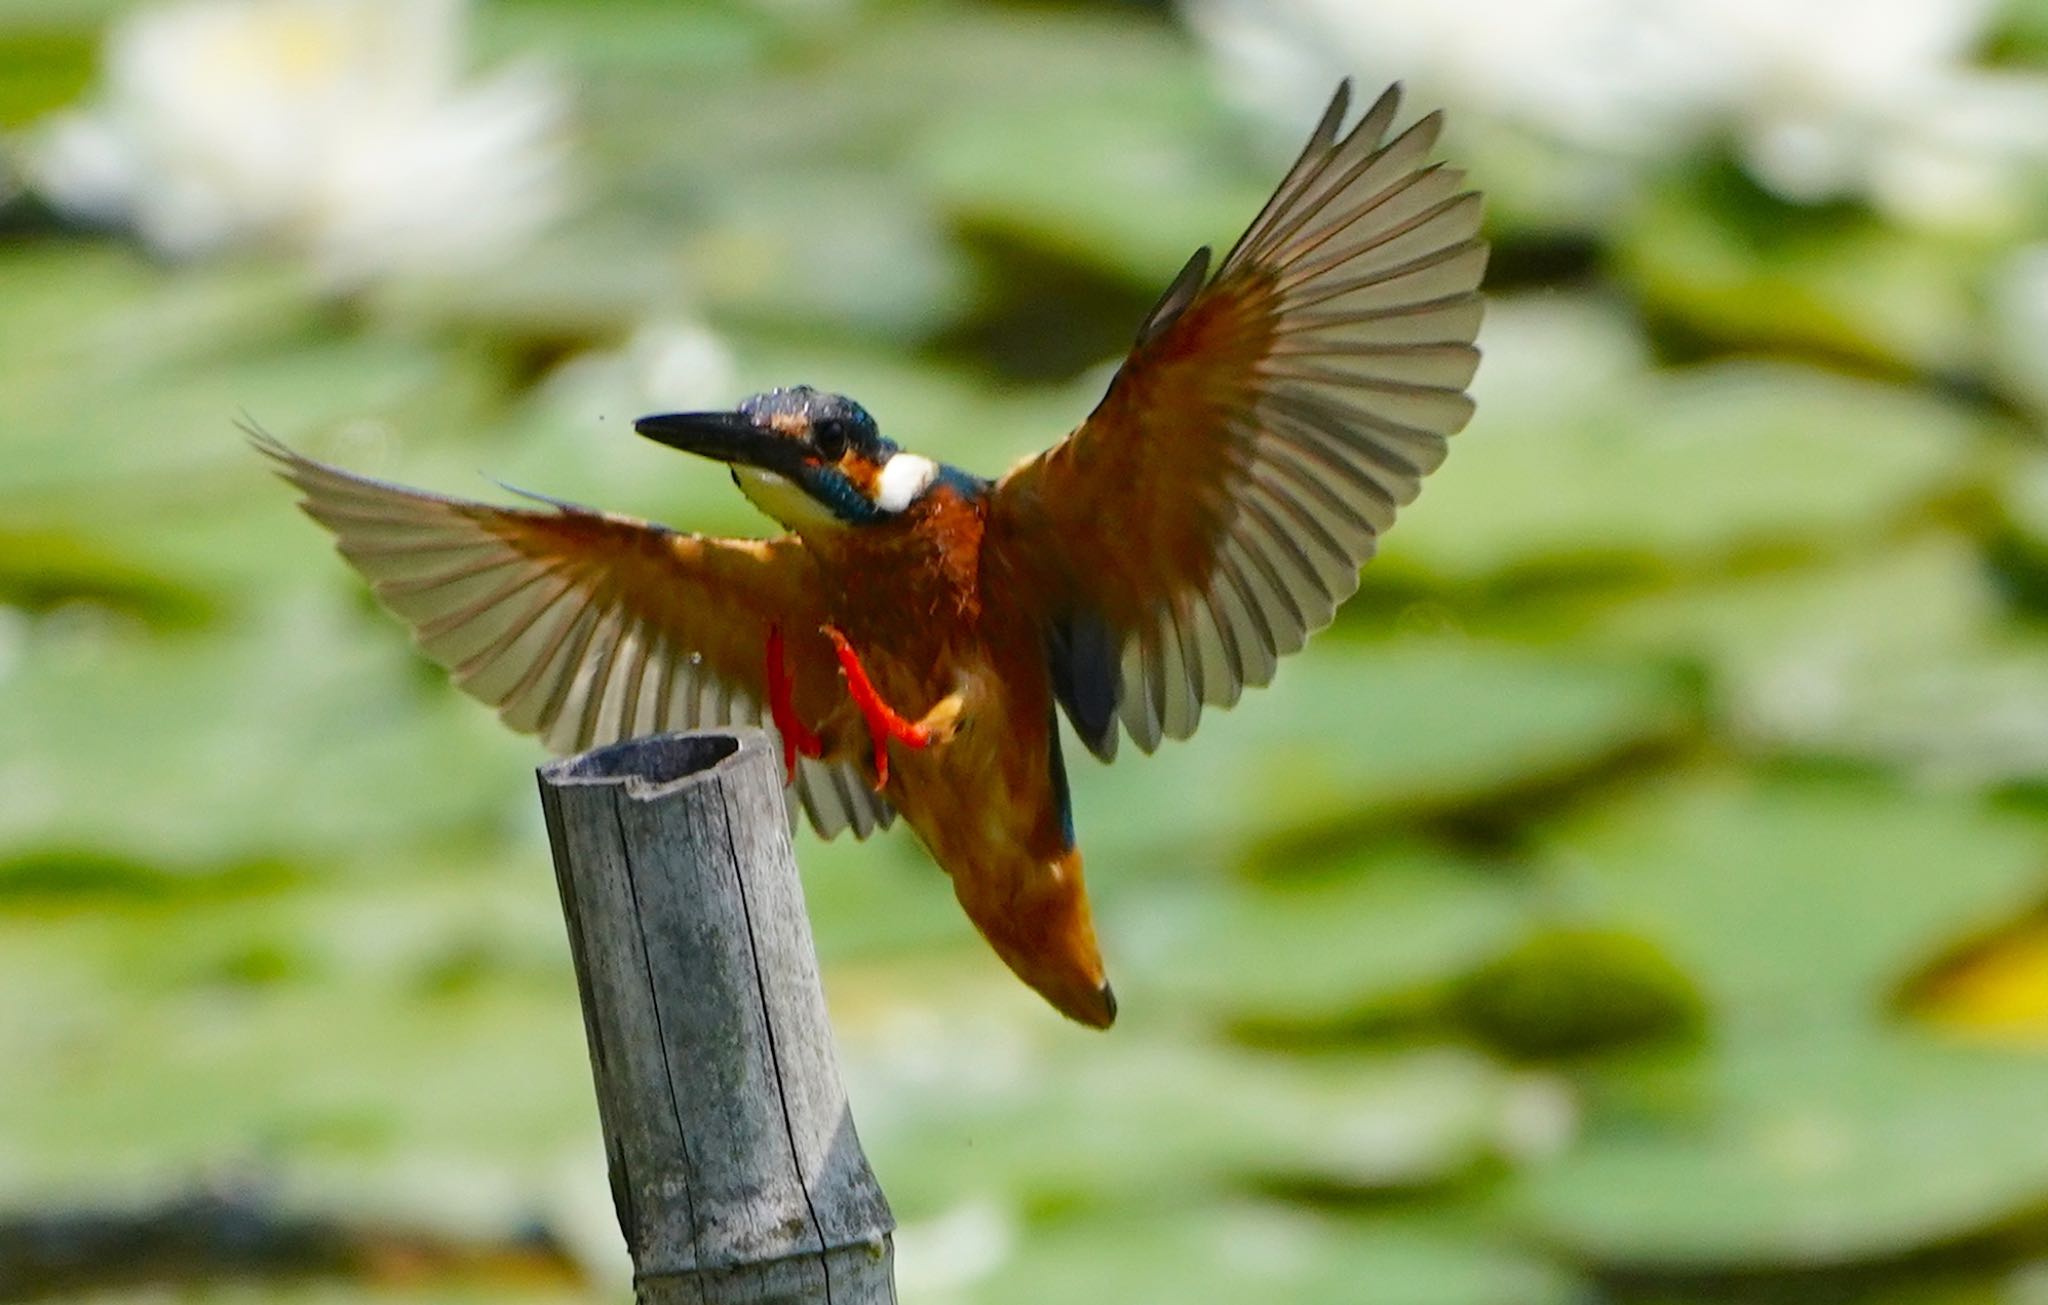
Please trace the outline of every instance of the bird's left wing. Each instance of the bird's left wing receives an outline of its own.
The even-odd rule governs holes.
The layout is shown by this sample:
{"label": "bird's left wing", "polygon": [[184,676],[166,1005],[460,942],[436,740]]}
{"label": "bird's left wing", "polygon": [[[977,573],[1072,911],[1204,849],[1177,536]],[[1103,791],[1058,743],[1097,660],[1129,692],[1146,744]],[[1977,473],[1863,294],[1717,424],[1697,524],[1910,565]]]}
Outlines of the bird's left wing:
{"label": "bird's left wing", "polygon": [[1441,122],[1434,113],[1389,139],[1399,94],[1392,88],[1341,136],[1349,86],[1339,91],[1295,166],[1211,279],[1201,250],[1162,297],[1098,407],[1070,438],[1007,475],[993,491],[985,550],[1014,592],[1042,596],[1057,695],[1091,751],[1113,757],[1120,724],[1144,751],[1194,732],[1203,704],[1230,706],[1246,684],[1267,684],[1279,656],[1297,650],[1357,586],[1359,568],[1470,415],[1483,265],[1479,194],[1463,189],[1463,174],[1427,162]]}
{"label": "bird's left wing", "polygon": [[[413,627],[422,651],[449,670],[461,689],[495,708],[506,723],[565,753],[655,731],[764,724],[767,633],[777,623],[792,631],[814,629],[824,620],[813,562],[791,537],[765,541],[707,538],[562,503],[544,510],[508,508],[432,495],[359,476],[300,455],[267,436],[252,432],[253,442],[303,494],[302,508],[336,536],[339,551],[372,585],[379,598]],[[893,810],[848,766],[803,759],[795,797],[823,837],[850,827],[861,838],[893,818]]]}

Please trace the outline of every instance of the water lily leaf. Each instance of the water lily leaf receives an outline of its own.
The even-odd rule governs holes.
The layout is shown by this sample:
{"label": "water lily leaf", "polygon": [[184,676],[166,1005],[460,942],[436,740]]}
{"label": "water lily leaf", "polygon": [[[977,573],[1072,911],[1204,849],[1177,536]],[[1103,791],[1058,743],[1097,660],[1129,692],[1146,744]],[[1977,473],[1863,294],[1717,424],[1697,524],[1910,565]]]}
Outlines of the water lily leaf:
{"label": "water lily leaf", "polygon": [[1664,1040],[1695,1033],[1705,1021],[1701,998],[1689,978],[1649,942],[1629,934],[1583,927],[1542,929],[1471,974],[1456,993],[1455,1007],[1462,1022],[1496,1046],[1523,1056],[1571,1055],[1629,1043]]}
{"label": "water lily leaf", "polygon": [[1891,1258],[1988,1230],[2048,1199],[2048,1144],[2035,1126],[2047,1060],[1895,1037],[1816,1037],[1804,1034],[1732,1051],[1704,1067],[1697,1117],[1592,1134],[1584,1145],[1527,1177],[1517,1200],[1544,1237],[1602,1269],[1640,1274],[1806,1269]]}
{"label": "water lily leaf", "polygon": [[[1135,1001],[1196,1002],[1233,1020],[1289,1028],[1335,1028],[1442,1000],[1451,982],[1507,948],[1526,923],[1524,887],[1500,867],[1420,847],[1352,854],[1281,877],[1208,883],[1180,912],[1158,899],[1171,888],[1160,884],[1146,894],[1146,917],[1166,923],[1125,945],[1134,962],[1118,972],[1119,990]],[[1122,932],[1124,916],[1112,916]]]}
{"label": "water lily leaf", "polygon": [[[1155,1214],[1092,1214],[1024,1232],[1013,1251],[964,1297],[990,1304],[1100,1299],[1143,1305],[1175,1305],[1192,1300],[1251,1299],[1335,1305],[1370,1297],[1419,1305],[1561,1305],[1581,1298],[1581,1289],[1558,1269],[1515,1249],[1472,1234],[1453,1223],[1400,1218],[1338,1219],[1286,1207],[1240,1204],[1179,1209]],[[906,1253],[902,1273],[917,1272]]]}
{"label": "water lily leaf", "polygon": [[1773,703],[1781,709],[1765,719],[1761,734],[1777,748],[1827,757],[1847,757],[1902,766],[1918,779],[1945,787],[1979,787],[2011,782],[2038,783],[2048,772],[2048,644],[2030,632],[2011,632],[1947,655],[1819,667],[1802,687],[1809,700],[1803,704]]}
{"label": "water lily leaf", "polygon": [[[590,1292],[582,1287],[550,1286],[546,1281],[557,1274],[541,1268],[533,1273],[543,1281],[529,1284],[520,1280],[521,1265],[514,1264],[502,1271],[450,1276],[426,1275],[425,1280],[406,1283],[365,1282],[352,1278],[307,1281],[295,1276],[287,1280],[202,1282],[178,1287],[175,1297],[164,1298],[153,1289],[144,1298],[128,1292],[38,1297],[49,1305],[130,1305],[139,1299],[174,1299],[178,1305],[589,1305]],[[408,1247],[394,1245],[394,1261],[402,1260]],[[518,1260],[518,1250],[508,1247],[508,1259]]]}
{"label": "water lily leaf", "polygon": [[[1450,461],[1391,535],[1382,565],[1412,567],[1444,580],[1473,581],[1519,571],[1705,569],[1772,549],[1847,551],[1969,479],[1975,421],[1957,409],[1911,391],[1783,364],[1720,364],[1670,376],[1633,378],[1582,319],[1545,308],[1503,308],[1486,328],[1489,363],[1478,378],[1479,417],[1455,442]],[[1583,356],[1615,379],[1593,391],[1554,379],[1579,367]],[[1531,339],[1554,322],[1564,333],[1551,343]],[[1533,349],[1533,359],[1517,367],[1513,353]]]}
{"label": "water lily leaf", "polygon": [[1248,693],[1234,710],[1207,714],[1194,743],[1166,745],[1155,757],[1127,756],[1105,771],[1070,748],[1078,829],[1095,862],[1127,858],[1157,862],[1163,850],[1221,852],[1263,838],[1410,821],[1563,780],[1682,733],[1686,720],[1682,697],[1671,680],[1653,666],[1582,661],[1466,641],[1420,639],[1360,648],[1329,639],[1282,667],[1272,689]]}
{"label": "water lily leaf", "polygon": [[1993,48],[2009,62],[2038,64],[2048,60],[2048,5],[2039,0],[2009,0],[1998,7],[1993,36]]}
{"label": "water lily leaf", "polygon": [[21,0],[10,0],[10,5],[0,8],[0,128],[19,129],[81,97],[90,84],[96,58],[90,25],[70,18],[63,6],[52,5],[50,14],[26,15],[10,12]]}
{"label": "water lily leaf", "polygon": [[2038,775],[2048,770],[2048,738],[2028,723],[2038,718],[2023,704],[2048,701],[2048,651],[1998,629],[2002,607],[1983,559],[1967,540],[1932,533],[1900,547],[1842,566],[1773,571],[1663,592],[1598,612],[1585,633],[1620,645],[1695,660],[1711,675],[1715,713],[1735,738],[1762,749],[1901,762],[1945,782],[1977,782]]}
{"label": "water lily leaf", "polygon": [[[0,1018],[0,1037],[39,1064],[38,1073],[0,1079],[0,1205],[93,1204],[110,1196],[183,1191],[232,1165],[259,1176],[292,1206],[387,1219],[395,1226],[511,1236],[533,1224],[569,1158],[600,1162],[577,999],[544,846],[511,855],[420,851],[230,893],[99,904],[86,911],[22,903],[0,915],[0,975],[12,986],[34,984],[38,1001],[10,1004]],[[470,981],[443,982],[451,957],[469,957]]]}
{"label": "water lily leaf", "polygon": [[[873,72],[930,83],[938,76],[951,83],[943,99],[955,111],[922,117],[905,162],[950,213],[1023,236],[1091,265],[1160,289],[1197,246],[1226,246],[1259,210],[1279,172],[1244,149],[1239,130],[1219,104],[1200,62],[1164,29],[1109,22],[1100,14],[1076,10],[1016,15],[957,16],[945,23],[921,23],[877,44]],[[1019,67],[1041,70],[1029,79],[1014,75]]]}
{"label": "water lily leaf", "polygon": [[1527,1114],[1533,1085],[1469,1051],[1441,1047],[1412,1053],[1287,1058],[1184,1044],[1135,1031],[1113,1046],[1078,1047],[1025,1024],[1016,1030],[928,1028],[931,1041],[877,1060],[855,1048],[849,1054],[851,1085],[864,1143],[899,1212],[908,1220],[938,1213],[1000,1173],[1002,1192],[1033,1207],[1138,1208],[1161,1197],[1233,1180],[1328,1194],[1410,1192],[1450,1187],[1530,1143],[1516,1113]]}
{"label": "water lily leaf", "polygon": [[402,641],[365,639],[360,621],[319,602],[280,603],[265,625],[237,634],[152,640],[87,618],[43,630],[31,640],[0,699],[0,730],[13,744],[0,768],[10,799],[0,811],[0,848],[11,854],[84,851],[116,855],[154,866],[198,872],[297,850],[314,855],[333,847],[392,847],[413,839],[488,830],[525,794],[521,776],[538,754],[450,689],[416,679]]}
{"label": "water lily leaf", "polygon": [[0,30],[25,30],[93,31],[129,7],[130,0],[0,0]]}
{"label": "water lily leaf", "polygon": [[1977,359],[1976,266],[1969,248],[1900,230],[1865,212],[1838,207],[1803,209],[1770,196],[1730,164],[1673,174],[1666,185],[1652,188],[1619,235],[1620,270],[1658,312],[1677,318],[1698,335],[1746,348],[1860,358],[1871,363],[1940,372],[1965,372]]}
{"label": "water lily leaf", "polygon": [[106,548],[57,530],[19,531],[0,529],[0,603],[31,611],[46,610],[68,602],[90,602],[135,615],[151,623],[172,626],[196,624],[210,614],[206,596],[164,578]]}
{"label": "water lily leaf", "polygon": [[1593,618],[1591,634],[1631,649],[1697,658],[1722,681],[1732,714],[1740,724],[1776,678],[1799,678],[1803,667],[1949,655],[1990,635],[2002,612],[1991,578],[1972,542],[1960,537],[1940,532],[1844,565],[1776,570],[1661,592],[1608,608]]}
{"label": "water lily leaf", "polygon": [[1591,917],[1650,939],[1699,983],[1721,1035],[1871,1023],[1911,972],[1962,936],[1992,927],[2031,906],[2043,890],[2044,846],[2034,830],[1959,795],[1921,795],[1873,782],[1789,782],[1709,775],[1664,785],[1625,805],[1600,810],[1553,837],[1549,853],[1562,891]]}
{"label": "water lily leaf", "polygon": [[264,491],[265,477],[250,475],[251,456],[234,421],[245,412],[294,441],[334,423],[384,415],[443,378],[432,354],[393,342],[361,340],[269,353],[134,386],[111,386],[95,395],[74,388],[0,402],[8,421],[0,450],[23,469],[0,487],[0,510],[24,526],[117,521],[114,506],[131,513],[122,523],[182,513],[201,516],[218,502],[224,488],[252,495]]}
{"label": "water lily leaf", "polygon": [[933,132],[916,164],[954,214],[1044,246],[1068,258],[1147,284],[1164,281],[1198,246],[1226,247],[1258,211],[1272,184],[1222,165],[1231,155],[1213,124],[1207,132],[1190,129],[1216,114],[1194,80],[1184,72],[1156,86],[1122,90],[1118,104],[1106,107],[1097,96],[1023,106],[967,107]]}
{"label": "water lily leaf", "polygon": [[20,390],[71,392],[83,402],[102,399],[100,387],[113,380],[162,379],[161,372],[242,350],[260,352],[294,340],[317,325],[317,308],[303,274],[289,265],[256,259],[219,262],[178,275],[121,245],[68,241],[25,242],[0,249],[0,274],[11,290],[0,310],[0,336],[9,342],[0,364],[12,400],[19,401]]}
{"label": "water lily leaf", "polygon": [[655,0],[614,0],[570,6],[526,0],[512,0],[477,11],[476,41],[486,65],[541,50],[589,80],[654,73],[670,77],[716,71],[747,62],[761,53],[777,26],[772,8],[713,0],[678,9]]}

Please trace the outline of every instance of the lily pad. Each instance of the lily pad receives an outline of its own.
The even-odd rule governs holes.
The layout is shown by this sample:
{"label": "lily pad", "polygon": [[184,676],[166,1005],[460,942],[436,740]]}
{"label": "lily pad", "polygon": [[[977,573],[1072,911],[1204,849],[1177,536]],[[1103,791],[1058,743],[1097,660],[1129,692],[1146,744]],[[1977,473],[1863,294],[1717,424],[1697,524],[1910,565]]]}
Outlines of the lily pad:
{"label": "lily pad", "polygon": [[[1168,1194],[1234,1181],[1326,1195],[1446,1191],[1507,1158],[1550,1145],[1524,1125],[1532,1103],[1570,1123],[1573,1105],[1550,1085],[1509,1074],[1478,1053],[1451,1048],[1291,1058],[1176,1042],[1136,1030],[1117,1045],[1082,1048],[1025,1023],[1013,1029],[928,1026],[929,1043],[875,1053],[889,1043],[849,1048],[850,1088],[865,1145],[899,1212],[907,1219],[934,1215],[1001,1175],[1000,1191],[1028,1208],[1137,1209]],[[962,1054],[975,1057],[971,1072],[957,1072]]]}
{"label": "lily pad", "polygon": [[[1505,949],[1526,925],[1526,888],[1505,868],[1423,848],[1402,848],[1376,854],[1360,852],[1286,876],[1208,886],[1179,913],[1166,937],[1140,936],[1133,983],[1119,975],[1120,991],[1152,990],[1160,1002],[1197,1002],[1233,1020],[1292,1029],[1337,1029],[1441,1001],[1453,982]],[[1156,901],[1147,915],[1170,914],[1155,904],[1163,885],[1147,895]]]}
{"label": "lily pad", "polygon": [[964,1298],[990,1305],[1057,1300],[1113,1300],[1138,1305],[1174,1305],[1193,1300],[1249,1299],[1335,1305],[1373,1298],[1413,1305],[1562,1305],[1582,1299],[1581,1288],[1563,1272],[1508,1245],[1490,1241],[1452,1225],[1413,1219],[1337,1219],[1289,1208],[1239,1203],[1168,1211],[1152,1215],[1093,1215],[1027,1231],[1007,1258]]}
{"label": "lily pad", "polygon": [[[515,1274],[478,1274],[473,1277],[428,1275],[425,1282],[377,1284],[351,1279],[197,1283],[176,1288],[174,1296],[156,1288],[68,1294],[41,1298],[45,1305],[143,1305],[144,1301],[167,1305],[589,1305],[592,1296],[585,1289],[522,1283]],[[400,1276],[415,1277],[414,1271],[407,1270]]]}
{"label": "lily pad", "polygon": [[1494,1045],[1524,1056],[1558,1056],[1606,1049],[1621,1044],[1666,1040],[1696,1032],[1705,1020],[1701,999],[1688,978],[1646,940],[1624,933],[1587,928],[1540,930],[1468,977],[1457,992],[1455,1006],[1462,1021]]}
{"label": "lily pad", "polygon": [[2010,919],[2037,901],[2048,878],[2048,847],[2029,824],[1991,812],[1966,796],[1921,794],[1879,782],[1813,780],[1801,782],[1708,774],[1663,785],[1625,805],[1590,814],[1550,840],[1559,894],[1592,918],[1650,939],[1698,982],[1722,1036],[1782,1035],[1800,1029],[1872,1025],[1911,972],[1959,939]]}
{"label": "lily pad", "polygon": [[[282,1198],[305,1208],[370,1212],[397,1225],[511,1235],[537,1218],[570,1161],[600,1154],[577,1002],[544,848],[524,858],[422,857],[263,891],[67,910],[56,904],[0,914],[8,985],[39,994],[0,1016],[0,1035],[38,1065],[37,1074],[0,1076],[0,1205],[90,1204],[110,1193],[175,1193],[232,1168],[263,1175]],[[450,954],[484,957],[479,981],[453,987],[437,981]]]}
{"label": "lily pad", "polygon": [[1248,172],[1218,165],[1228,155],[1213,124],[1206,133],[1190,129],[1217,114],[1196,80],[1184,71],[1156,86],[1118,81],[1121,101],[1108,113],[1097,95],[1034,105],[984,105],[950,116],[926,144],[919,165],[954,214],[1143,284],[1165,284],[1196,247],[1225,248],[1257,213],[1275,178],[1260,181]]}
{"label": "lily pad", "polygon": [[[1630,375],[1585,316],[1544,306],[1505,305],[1492,314],[1484,336],[1490,359],[1478,382],[1479,416],[1454,442],[1453,456],[1391,535],[1382,565],[1412,567],[1440,580],[1470,582],[1535,570],[1706,571],[1757,553],[1806,550],[1838,554],[1870,541],[1915,509],[1970,481],[1977,421],[1963,411],[1914,391],[1781,363],[1725,363],[1668,375]],[[1610,382],[1591,389],[1554,379],[1589,365]]]}
{"label": "lily pad", "polygon": [[1620,270],[1659,313],[1679,320],[1690,333],[1730,346],[1853,358],[1887,367],[1958,373],[1980,360],[1973,293],[1978,259],[1968,245],[1895,229],[1868,212],[1842,206],[1803,208],[1775,199],[1730,164],[1673,173],[1638,206],[1619,237]]}
{"label": "lily pad", "polygon": [[1798,675],[1800,668],[1948,656],[1988,637],[2002,614],[1990,573],[1972,542],[1948,533],[1930,533],[1897,547],[1843,565],[1778,569],[1668,591],[1608,607],[1591,621],[1593,635],[1628,648],[1698,659],[1718,678],[1736,724],[1743,724],[1749,704],[1770,692],[1774,678]]}
{"label": "lily pad", "polygon": [[256,629],[231,634],[151,640],[86,614],[47,624],[32,637],[0,700],[0,731],[14,744],[0,771],[9,800],[0,811],[0,853],[15,857],[82,852],[112,854],[147,865],[198,873],[291,851],[318,858],[329,847],[395,848],[419,839],[492,831],[529,795],[515,782],[538,753],[448,688],[416,681],[402,639],[368,639],[360,622],[324,604],[302,600],[281,605]]}
{"label": "lily pad", "polygon": [[1810,1269],[1884,1258],[1990,1231],[2048,1198],[2048,1144],[2037,1124],[2048,1059],[1977,1051],[1918,1039],[1798,1036],[1736,1050],[1704,1067],[1698,1118],[1594,1133],[1581,1148],[1529,1177],[1516,1198],[1545,1239],[1605,1271],[1644,1274]]}
{"label": "lily pad", "polygon": [[1773,571],[1660,593],[1623,605],[1606,607],[1588,621],[1592,637],[1697,662],[1708,673],[1715,715],[1733,738],[1754,749],[1905,764],[1916,775],[1946,784],[1995,782],[2048,775],[2048,732],[2039,724],[2048,708],[2048,650],[2025,635],[2000,630],[2001,609],[1991,573],[1972,544],[1951,534],[1932,534],[1848,565]]}
{"label": "lily pad", "polygon": [[1131,752],[1103,773],[1077,747],[1069,749],[1079,833],[1095,861],[1139,859],[1159,864],[1161,852],[1196,850],[1212,856],[1260,840],[1413,822],[1563,781],[1684,733],[1688,716],[1678,687],[1655,666],[1585,660],[1459,640],[1417,638],[1363,648],[1327,639],[1282,667],[1271,689],[1247,694],[1233,711],[1206,713],[1194,742],[1166,745],[1150,759]]}

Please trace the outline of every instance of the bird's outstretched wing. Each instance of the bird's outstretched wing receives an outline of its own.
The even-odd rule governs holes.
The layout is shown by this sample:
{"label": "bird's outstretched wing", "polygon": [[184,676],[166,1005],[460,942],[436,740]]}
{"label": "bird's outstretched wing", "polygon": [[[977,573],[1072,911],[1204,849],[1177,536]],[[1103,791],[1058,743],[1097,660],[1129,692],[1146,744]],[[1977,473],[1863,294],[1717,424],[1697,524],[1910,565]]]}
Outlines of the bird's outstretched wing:
{"label": "bird's outstretched wing", "polygon": [[1392,87],[1341,136],[1349,85],[1341,87],[1299,159],[1212,278],[1206,249],[1197,253],[1157,304],[1099,406],[1070,438],[1008,474],[994,490],[987,548],[1021,592],[1046,594],[1056,691],[1079,733],[1099,757],[1114,756],[1120,722],[1142,750],[1193,733],[1203,705],[1230,706],[1246,684],[1267,684],[1280,655],[1296,651],[1358,585],[1358,570],[1469,418],[1486,247],[1479,239],[1480,195],[1463,189],[1463,173],[1427,162],[1442,120],[1434,113],[1388,139],[1400,94]]}
{"label": "bird's outstretched wing", "polygon": [[[358,476],[305,457],[254,431],[251,440],[303,494],[303,510],[336,536],[339,551],[372,585],[379,598],[414,628],[419,645],[469,694],[496,708],[506,723],[564,753],[661,730],[762,725],[766,699],[765,649],[771,624],[809,631],[823,621],[811,559],[794,540],[716,540],[564,504],[543,510],[506,508],[428,494]],[[860,838],[891,821],[894,812],[851,767],[803,759],[794,793],[821,836],[851,828]]]}

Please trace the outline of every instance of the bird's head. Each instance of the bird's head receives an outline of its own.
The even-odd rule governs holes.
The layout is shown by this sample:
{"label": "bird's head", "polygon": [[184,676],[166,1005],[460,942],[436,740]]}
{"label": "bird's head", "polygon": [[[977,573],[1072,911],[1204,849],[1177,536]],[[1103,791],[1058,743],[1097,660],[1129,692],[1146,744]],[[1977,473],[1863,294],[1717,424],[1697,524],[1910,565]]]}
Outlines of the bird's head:
{"label": "bird's head", "polygon": [[934,483],[941,468],[932,460],[904,452],[880,433],[872,417],[854,400],[797,385],[753,396],[733,411],[664,414],[641,418],[634,426],[639,433],[658,442],[729,464],[735,482],[755,505],[792,531],[812,533],[881,523],[904,511]]}

